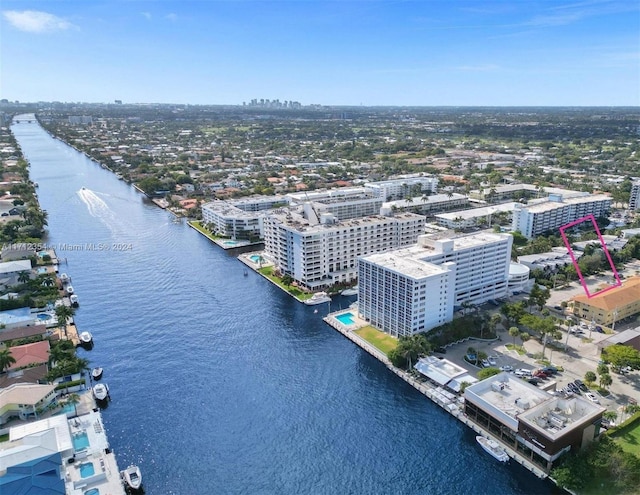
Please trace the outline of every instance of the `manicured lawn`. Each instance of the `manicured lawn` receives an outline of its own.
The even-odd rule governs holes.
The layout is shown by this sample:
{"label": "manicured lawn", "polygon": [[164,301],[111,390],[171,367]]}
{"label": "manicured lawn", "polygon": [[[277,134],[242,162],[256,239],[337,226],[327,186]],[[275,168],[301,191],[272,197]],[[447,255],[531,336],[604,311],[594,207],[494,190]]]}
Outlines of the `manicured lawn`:
{"label": "manicured lawn", "polygon": [[203,226],[202,225],[200,221],[190,221],[189,224],[207,237],[212,240],[216,239],[220,239],[220,237],[213,234]]}
{"label": "manicured lawn", "polygon": [[640,456],[640,417],[637,417],[633,422],[614,432],[611,436],[625,451],[635,454],[636,456]]}
{"label": "manicured lawn", "polygon": [[313,294],[305,292],[298,288],[293,286],[288,286],[283,284],[281,278],[274,275],[274,270],[272,266],[268,266],[260,269],[258,271],[284,290],[298,299],[302,301],[311,298]]}
{"label": "manicured lawn", "polygon": [[385,333],[378,330],[371,326],[366,326],[354,332],[387,355],[391,350],[395,349],[398,343],[397,339]]}

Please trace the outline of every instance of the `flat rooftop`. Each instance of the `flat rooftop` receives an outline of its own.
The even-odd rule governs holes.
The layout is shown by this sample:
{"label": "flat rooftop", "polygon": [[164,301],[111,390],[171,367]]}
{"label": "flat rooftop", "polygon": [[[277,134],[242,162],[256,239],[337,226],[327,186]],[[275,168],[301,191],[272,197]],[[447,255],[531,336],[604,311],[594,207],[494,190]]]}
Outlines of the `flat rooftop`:
{"label": "flat rooftop", "polygon": [[592,195],[573,197],[565,198],[564,196],[562,202],[552,201],[548,201],[523,207],[523,209],[533,213],[541,213],[568,206],[577,204],[588,203],[607,200],[612,201],[612,197],[602,194],[597,195]]}
{"label": "flat rooftop", "polygon": [[502,212],[513,212],[516,202],[510,202],[506,203],[460,211],[443,213],[435,215],[435,217],[453,221],[459,218],[463,220],[486,216]]}
{"label": "flat rooftop", "polygon": [[417,280],[447,272],[446,268],[418,259],[412,257],[406,256],[404,252],[408,250],[403,250],[405,249],[383,253],[378,253],[363,257],[362,259],[380,266],[389,270]]}
{"label": "flat rooftop", "polygon": [[520,414],[519,420],[531,427],[542,432],[548,437],[554,439],[566,434],[569,431],[585,423],[592,422],[596,417],[604,412],[605,408],[580,397],[576,396],[569,398],[554,397]]}

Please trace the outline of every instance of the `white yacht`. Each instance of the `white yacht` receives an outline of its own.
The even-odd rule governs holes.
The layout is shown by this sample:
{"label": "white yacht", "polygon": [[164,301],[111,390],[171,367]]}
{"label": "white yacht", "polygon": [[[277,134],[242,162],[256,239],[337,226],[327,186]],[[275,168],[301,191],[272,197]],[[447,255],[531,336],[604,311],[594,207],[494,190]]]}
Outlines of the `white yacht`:
{"label": "white yacht", "polygon": [[71,285],[67,285],[66,288],[66,293],[70,295],[74,293],[74,289]]}
{"label": "white yacht", "polygon": [[79,306],[79,302],[78,295],[74,294],[71,294],[69,299],[72,306],[76,307]]}
{"label": "white yacht", "polygon": [[120,473],[122,478],[124,482],[127,487],[133,490],[137,490],[141,488],[142,483],[142,479],[140,470],[138,466],[134,465],[130,465],[124,470]]}
{"label": "white yacht", "polygon": [[477,441],[485,451],[501,462],[507,462],[509,459],[509,457],[503,448],[502,448],[493,440],[480,436],[476,436]]}
{"label": "white yacht", "polygon": [[313,294],[311,298],[304,301],[304,304],[309,305],[314,305],[321,304],[326,302],[330,302],[331,300],[330,296],[325,292],[318,292]]}
{"label": "white yacht", "polygon": [[341,290],[341,295],[346,296],[348,296],[357,295],[358,293],[359,288],[357,284],[356,286],[355,286],[351,288],[345,289],[342,292]]}
{"label": "white yacht", "polygon": [[91,375],[93,380],[100,380],[103,374],[103,368],[101,367],[96,367],[92,369]]}
{"label": "white yacht", "polygon": [[79,338],[82,344],[91,344],[93,339],[92,340],[92,335],[89,331],[84,331],[79,334]]}
{"label": "white yacht", "polygon": [[105,384],[100,383],[93,386],[93,393],[95,398],[100,401],[104,401],[108,398],[109,394],[109,390],[107,385]]}

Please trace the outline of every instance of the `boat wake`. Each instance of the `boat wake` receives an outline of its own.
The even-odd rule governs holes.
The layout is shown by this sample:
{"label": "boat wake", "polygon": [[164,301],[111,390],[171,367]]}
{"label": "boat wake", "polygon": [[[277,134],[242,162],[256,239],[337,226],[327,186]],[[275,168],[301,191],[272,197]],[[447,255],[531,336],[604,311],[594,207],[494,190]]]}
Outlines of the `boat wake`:
{"label": "boat wake", "polygon": [[97,218],[103,223],[104,223],[114,236],[122,233],[122,222],[113,210],[108,206],[106,202],[102,199],[93,191],[83,187],[77,193],[80,198],[87,208],[91,216]]}

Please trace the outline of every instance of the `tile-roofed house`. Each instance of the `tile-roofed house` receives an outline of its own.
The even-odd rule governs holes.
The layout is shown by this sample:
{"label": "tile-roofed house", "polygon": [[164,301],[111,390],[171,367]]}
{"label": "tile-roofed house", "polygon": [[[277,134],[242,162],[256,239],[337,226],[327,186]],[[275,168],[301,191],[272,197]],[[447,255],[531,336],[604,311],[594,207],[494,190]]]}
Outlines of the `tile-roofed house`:
{"label": "tile-roofed house", "polygon": [[10,348],[10,352],[16,361],[7,369],[11,370],[21,368],[33,364],[47,363],[49,359],[49,355],[50,345],[48,340],[43,340],[43,341],[16,346]]}

